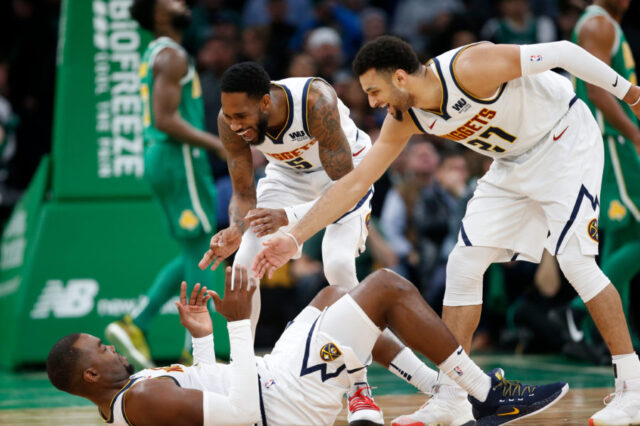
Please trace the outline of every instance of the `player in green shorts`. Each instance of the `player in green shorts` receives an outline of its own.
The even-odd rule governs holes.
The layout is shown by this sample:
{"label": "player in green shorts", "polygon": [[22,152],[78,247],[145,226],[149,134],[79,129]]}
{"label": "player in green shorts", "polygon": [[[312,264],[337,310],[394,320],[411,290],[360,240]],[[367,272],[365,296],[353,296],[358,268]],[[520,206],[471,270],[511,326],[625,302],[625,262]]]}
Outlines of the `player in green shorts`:
{"label": "player in green shorts", "polygon": [[[133,18],[137,20],[141,27],[154,33],[155,38],[147,47],[140,64],[141,92],[145,149],[145,175],[155,197],[161,205],[170,232],[181,248],[181,253],[159,272],[147,293],[148,303],[133,319],[129,316],[110,324],[105,331],[106,338],[126,355],[137,367],[146,368],[152,366],[150,352],[144,336],[149,328],[152,319],[167,300],[178,292],[180,282],[184,280],[191,285],[201,283],[215,286],[217,291],[223,291],[224,277],[216,280],[212,271],[198,269],[198,263],[202,253],[208,249],[210,237],[216,233],[216,219],[215,214],[216,192],[205,149],[218,151],[223,149],[218,138],[204,131],[204,111],[199,80],[191,59],[181,46],[182,32],[189,24],[191,13],[183,2],[168,0],[134,0],[130,10]],[[188,335],[185,343],[190,350],[190,340]],[[213,320],[223,321],[221,317]]]}
{"label": "player in green shorts", "polygon": [[[601,127],[605,146],[605,162],[601,193],[600,227],[606,231],[601,252],[601,262],[603,271],[620,291],[625,313],[628,317],[629,299],[629,282],[640,270],[640,185],[640,131],[637,118],[627,104],[618,100],[601,88],[576,80],[576,93],[589,106]],[[596,0],[593,5],[587,7],[574,28],[572,40],[609,65],[622,76],[636,85],[637,81],[632,53],[619,24],[629,4],[629,0]],[[640,347],[637,336],[632,334],[635,347]]]}

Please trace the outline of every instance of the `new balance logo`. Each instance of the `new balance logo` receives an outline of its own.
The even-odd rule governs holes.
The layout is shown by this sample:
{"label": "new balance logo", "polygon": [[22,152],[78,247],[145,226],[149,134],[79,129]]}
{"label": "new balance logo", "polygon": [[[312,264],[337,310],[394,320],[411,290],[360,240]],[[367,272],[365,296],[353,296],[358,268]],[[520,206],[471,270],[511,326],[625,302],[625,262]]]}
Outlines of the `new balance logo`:
{"label": "new balance logo", "polygon": [[469,106],[464,98],[461,98],[451,107],[455,110],[460,113],[461,113],[465,111],[470,108],[470,104]]}
{"label": "new balance logo", "polygon": [[294,140],[297,140],[306,138],[306,133],[303,131],[296,131],[289,133],[289,137]]}
{"label": "new balance logo", "polygon": [[90,279],[72,279],[68,281],[66,289],[62,280],[48,280],[45,286],[33,307],[30,313],[31,318],[36,319],[47,319],[52,312],[54,318],[72,318],[84,316],[91,312],[94,306],[94,300],[99,288],[97,281]]}
{"label": "new balance logo", "polygon": [[392,363],[390,363],[389,366],[394,368],[394,369],[398,371],[398,373],[408,381],[410,381],[412,377],[410,374],[404,371]]}

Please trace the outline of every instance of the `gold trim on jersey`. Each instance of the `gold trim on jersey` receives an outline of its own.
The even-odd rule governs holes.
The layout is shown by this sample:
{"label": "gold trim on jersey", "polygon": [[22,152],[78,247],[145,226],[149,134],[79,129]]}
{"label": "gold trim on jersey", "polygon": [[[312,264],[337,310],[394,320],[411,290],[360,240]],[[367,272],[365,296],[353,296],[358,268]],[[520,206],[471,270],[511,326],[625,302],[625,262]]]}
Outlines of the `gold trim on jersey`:
{"label": "gold trim on jersey", "polygon": [[289,127],[288,124],[290,121],[292,113],[292,107],[293,107],[290,103],[289,97],[285,86],[272,82],[271,84],[283,90],[287,104],[287,119],[285,120],[285,124],[281,129],[277,136],[272,136],[267,130],[266,134],[272,139],[275,140],[279,140],[284,131]]}
{"label": "gold trim on jersey", "polygon": [[424,111],[433,113],[442,117],[446,116],[445,112],[446,104],[445,106],[446,88],[443,77],[438,65],[434,60],[435,59],[431,59],[425,63],[425,67],[430,67],[432,63],[435,70],[434,74],[436,75],[439,81],[441,88],[441,100],[439,110],[431,109],[420,109]]}
{"label": "gold trim on jersey", "polygon": [[461,84],[456,77],[455,72],[455,64],[458,59],[460,54],[465,50],[480,43],[474,43],[463,47],[458,50],[454,55],[450,63],[450,71],[452,79],[454,83],[458,88],[462,92],[467,96],[476,102],[486,104],[495,102],[501,95],[506,87],[507,83],[503,83],[499,88],[497,92],[493,97],[487,98],[479,98],[473,95],[467,90]]}
{"label": "gold trim on jersey", "polygon": [[113,418],[113,405],[115,400],[118,396],[121,393],[130,385],[133,379],[129,379],[125,385],[117,392],[115,393],[110,402],[109,407],[109,417],[108,419],[104,417],[103,413],[99,410],[99,413],[101,417],[105,422],[106,423],[113,423],[114,419]]}

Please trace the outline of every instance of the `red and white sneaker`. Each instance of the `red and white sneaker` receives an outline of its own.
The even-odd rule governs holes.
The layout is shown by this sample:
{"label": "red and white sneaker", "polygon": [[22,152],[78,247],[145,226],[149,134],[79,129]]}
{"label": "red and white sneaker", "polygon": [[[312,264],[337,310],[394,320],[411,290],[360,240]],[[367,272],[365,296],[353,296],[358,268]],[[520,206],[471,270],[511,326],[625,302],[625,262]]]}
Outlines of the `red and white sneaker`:
{"label": "red and white sneaker", "polygon": [[371,394],[371,387],[367,386],[360,386],[353,393],[348,396],[348,422],[350,426],[359,426],[384,425],[384,419],[382,411],[379,406],[375,403]]}

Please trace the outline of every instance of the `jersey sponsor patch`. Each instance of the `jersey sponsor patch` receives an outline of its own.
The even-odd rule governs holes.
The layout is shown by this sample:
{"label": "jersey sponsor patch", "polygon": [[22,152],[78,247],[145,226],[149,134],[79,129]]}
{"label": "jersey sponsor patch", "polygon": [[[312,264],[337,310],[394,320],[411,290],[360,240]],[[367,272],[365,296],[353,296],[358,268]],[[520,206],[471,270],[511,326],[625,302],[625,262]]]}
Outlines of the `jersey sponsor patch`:
{"label": "jersey sponsor patch", "polygon": [[183,210],[179,219],[179,224],[181,228],[190,231],[195,229],[199,225],[199,221],[197,217],[192,210],[188,209],[187,210]]}
{"label": "jersey sponsor patch", "polygon": [[616,221],[620,221],[626,217],[627,211],[626,207],[618,200],[613,200],[609,205],[608,211],[608,215],[609,219]]}
{"label": "jersey sponsor patch", "polygon": [[589,222],[588,227],[588,232],[589,236],[593,241],[598,242],[599,242],[598,228],[598,220],[599,219],[595,218]]}
{"label": "jersey sponsor patch", "polygon": [[320,356],[322,360],[326,362],[330,362],[335,360],[341,356],[342,354],[338,347],[333,343],[331,342],[326,344],[321,348],[320,352]]}

